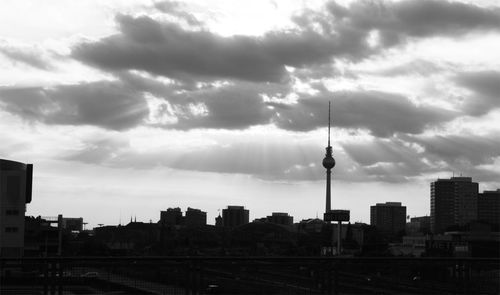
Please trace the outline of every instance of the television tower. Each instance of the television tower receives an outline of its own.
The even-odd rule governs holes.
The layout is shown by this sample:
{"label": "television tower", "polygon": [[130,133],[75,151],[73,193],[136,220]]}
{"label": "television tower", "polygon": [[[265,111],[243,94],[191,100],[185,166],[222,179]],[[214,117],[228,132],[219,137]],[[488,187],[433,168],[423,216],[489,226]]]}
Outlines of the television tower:
{"label": "television tower", "polygon": [[335,160],[332,155],[332,148],[330,144],[330,139],[331,117],[331,109],[330,111],[331,106],[331,102],[329,102],[328,115],[328,145],[326,148],[326,153],[322,163],[324,168],[326,168],[326,175],[327,179],[326,188],[326,204],[325,213],[329,213],[331,210],[331,170],[335,165]]}
{"label": "television tower", "polygon": [[[338,222],[337,233],[337,247],[336,249],[337,255],[341,255],[342,252],[341,241],[342,221],[350,221],[350,211],[348,210],[338,209],[332,210],[331,201],[331,169],[335,166],[336,162],[332,155],[332,148],[330,144],[331,115],[331,102],[329,102],[328,115],[328,145],[326,148],[326,153],[322,163],[324,168],[326,169],[327,182],[326,183],[326,205],[324,217],[324,221],[329,224],[333,221]],[[334,232],[332,226],[332,256],[333,254],[333,250]]]}

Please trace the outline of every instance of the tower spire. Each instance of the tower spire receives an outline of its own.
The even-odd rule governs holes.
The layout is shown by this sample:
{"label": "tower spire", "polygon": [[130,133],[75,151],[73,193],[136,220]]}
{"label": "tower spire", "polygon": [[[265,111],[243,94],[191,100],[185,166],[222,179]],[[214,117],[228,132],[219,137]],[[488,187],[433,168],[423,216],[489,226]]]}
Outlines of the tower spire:
{"label": "tower spire", "polygon": [[329,101],[328,116],[328,147],[330,147],[330,134],[331,118],[331,109],[330,111],[331,105],[331,101]]}

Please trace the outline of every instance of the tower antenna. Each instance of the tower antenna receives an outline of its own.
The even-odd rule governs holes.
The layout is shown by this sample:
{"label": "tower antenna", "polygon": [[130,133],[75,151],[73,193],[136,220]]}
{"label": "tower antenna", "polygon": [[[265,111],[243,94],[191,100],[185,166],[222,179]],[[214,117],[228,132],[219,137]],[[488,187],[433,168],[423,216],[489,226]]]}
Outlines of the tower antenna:
{"label": "tower antenna", "polygon": [[331,101],[329,101],[328,122],[328,145],[330,148],[330,133],[331,117],[331,113],[330,109],[331,107]]}

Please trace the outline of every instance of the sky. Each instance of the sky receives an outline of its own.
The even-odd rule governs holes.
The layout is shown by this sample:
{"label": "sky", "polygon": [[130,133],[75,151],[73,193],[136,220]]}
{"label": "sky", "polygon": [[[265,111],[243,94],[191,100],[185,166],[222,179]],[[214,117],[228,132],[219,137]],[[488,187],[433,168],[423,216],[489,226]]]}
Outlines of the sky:
{"label": "sky", "polygon": [[243,205],[250,210],[250,220],[279,212],[289,212],[296,220],[321,217],[325,207],[325,171],[321,164],[327,143],[328,101],[332,103],[332,148],[336,164],[332,174],[332,208],[351,210],[351,222],[369,222],[369,206],[382,202],[402,202],[410,216],[430,215],[430,183],[438,178],[464,175],[480,183],[480,191],[500,188],[500,3],[494,1],[405,0],[401,1],[364,0],[344,1],[233,0],[139,1],[97,0],[77,1],[3,0],[0,4],[0,158],[34,164],[33,202],[27,205],[27,215],[83,217],[89,228],[102,224],[126,224],[132,217],[144,222],[157,222],[161,211],[170,207],[197,208],[207,211],[209,224],[226,205]]}

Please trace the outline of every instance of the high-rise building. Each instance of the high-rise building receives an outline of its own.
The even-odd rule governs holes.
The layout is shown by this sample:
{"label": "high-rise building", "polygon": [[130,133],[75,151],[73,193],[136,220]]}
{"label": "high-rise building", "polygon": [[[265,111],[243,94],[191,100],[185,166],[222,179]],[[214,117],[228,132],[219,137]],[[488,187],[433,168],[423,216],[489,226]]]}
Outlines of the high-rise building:
{"label": "high-rise building", "polygon": [[291,226],[293,223],[293,217],[291,216],[287,213],[283,213],[273,212],[271,216],[267,216],[266,219],[269,222],[282,225]]}
{"label": "high-rise building", "polygon": [[181,225],[182,221],[182,213],[181,209],[177,207],[178,208],[169,208],[165,211],[161,211],[160,216],[160,224],[163,225],[168,226],[172,226]]}
{"label": "high-rise building", "polygon": [[31,202],[32,194],[32,174],[33,168],[32,164],[28,164],[7,160],[0,159],[0,257],[19,257],[23,255],[24,241],[25,216],[26,204]]}
{"label": "high-rise building", "polygon": [[442,233],[452,226],[462,226],[472,221],[477,220],[477,209],[478,183],[472,181],[472,177],[453,177],[449,179],[439,179],[431,184],[431,233]]}
{"label": "high-rise building", "polygon": [[388,202],[384,203],[378,203],[374,206],[370,206],[370,224],[376,227],[380,231],[385,234],[389,236],[394,236],[400,233],[405,229],[406,223],[406,206],[402,206],[402,202]]}
{"label": "high-rise building", "polygon": [[500,226],[500,188],[495,191],[484,191],[478,195],[478,220],[487,222],[493,225]]}
{"label": "high-rise building", "polygon": [[191,208],[188,207],[188,208],[185,214],[185,218],[184,222],[186,226],[194,227],[195,226],[202,226],[206,225],[207,218],[207,214],[199,209],[195,209]]}
{"label": "high-rise building", "polygon": [[234,227],[245,224],[249,223],[249,210],[243,208],[245,207],[241,206],[228,206],[227,209],[223,209],[222,211],[222,215],[223,223],[224,227]]}

